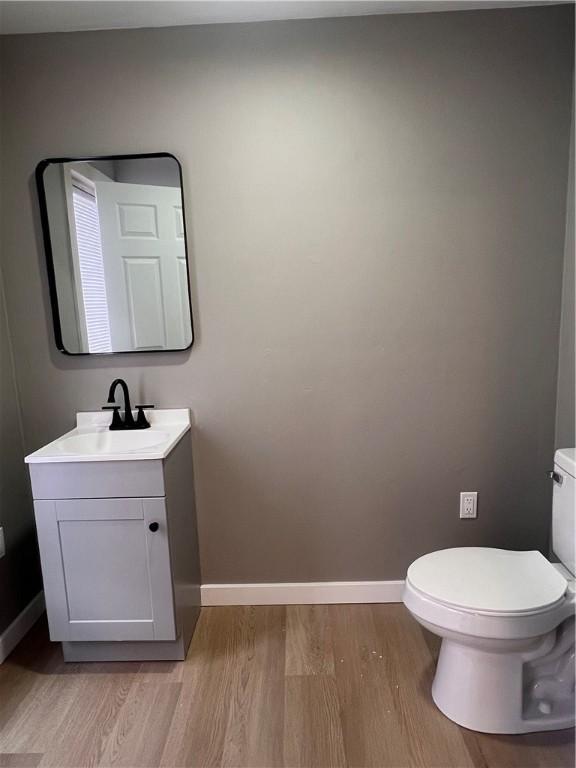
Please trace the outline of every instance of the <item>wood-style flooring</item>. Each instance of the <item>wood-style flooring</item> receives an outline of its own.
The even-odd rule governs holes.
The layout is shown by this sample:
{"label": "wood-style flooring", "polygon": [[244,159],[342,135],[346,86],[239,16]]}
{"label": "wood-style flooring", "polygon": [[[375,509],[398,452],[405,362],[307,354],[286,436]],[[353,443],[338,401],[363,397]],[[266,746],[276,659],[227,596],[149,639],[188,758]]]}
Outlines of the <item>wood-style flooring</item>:
{"label": "wood-style flooring", "polygon": [[401,604],[380,605],[233,607],[203,609],[186,662],[64,664],[59,645],[49,643],[45,626],[41,620],[0,669],[0,767],[55,766],[59,768],[86,766],[271,768],[278,766],[384,768],[451,766],[458,768],[571,768],[574,764],[573,730],[511,737],[471,733],[448,720],[434,706],[429,693],[439,642],[413,621]]}

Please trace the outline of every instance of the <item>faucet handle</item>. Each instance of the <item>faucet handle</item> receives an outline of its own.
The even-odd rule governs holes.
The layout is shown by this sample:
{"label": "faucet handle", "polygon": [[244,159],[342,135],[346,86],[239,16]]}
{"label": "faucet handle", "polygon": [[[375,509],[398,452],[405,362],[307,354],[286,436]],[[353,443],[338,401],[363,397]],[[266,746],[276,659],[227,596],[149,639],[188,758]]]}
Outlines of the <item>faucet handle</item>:
{"label": "faucet handle", "polygon": [[124,424],[121,418],[119,413],[121,406],[119,405],[107,405],[102,407],[102,410],[111,410],[113,411],[111,423],[109,427],[110,430],[118,430],[124,428]]}
{"label": "faucet handle", "polygon": [[150,404],[144,405],[136,405],[137,412],[137,416],[136,420],[135,425],[137,429],[143,429],[148,428],[151,426],[146,417],[144,410],[147,409],[152,409],[156,406]]}

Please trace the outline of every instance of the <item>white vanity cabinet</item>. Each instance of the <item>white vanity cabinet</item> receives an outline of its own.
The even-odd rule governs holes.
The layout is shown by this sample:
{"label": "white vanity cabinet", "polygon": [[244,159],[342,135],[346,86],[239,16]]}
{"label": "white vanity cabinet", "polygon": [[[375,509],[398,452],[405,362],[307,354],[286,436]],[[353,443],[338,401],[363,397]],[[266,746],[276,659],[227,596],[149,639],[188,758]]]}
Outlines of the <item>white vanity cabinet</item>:
{"label": "white vanity cabinet", "polygon": [[185,431],[163,457],[158,448],[148,448],[144,458],[132,451],[125,451],[125,459],[118,458],[81,461],[64,454],[69,460],[29,462],[50,634],[52,640],[62,642],[65,658],[72,661],[146,659],[184,659],[199,611],[200,580],[194,497],[190,431]]}
{"label": "white vanity cabinet", "polygon": [[61,641],[176,640],[175,612],[165,500],[161,498],[91,499],[35,500],[35,509],[49,619],[51,639]]}

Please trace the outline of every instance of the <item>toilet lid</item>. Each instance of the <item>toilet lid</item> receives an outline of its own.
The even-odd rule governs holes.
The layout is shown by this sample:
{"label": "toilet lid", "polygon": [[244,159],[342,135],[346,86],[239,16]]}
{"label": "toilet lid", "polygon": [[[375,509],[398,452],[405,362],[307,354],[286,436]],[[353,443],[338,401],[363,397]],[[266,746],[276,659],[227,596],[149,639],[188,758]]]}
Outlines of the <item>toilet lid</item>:
{"label": "toilet lid", "polygon": [[565,579],[542,554],[536,551],[514,551],[477,547],[467,547],[442,550],[419,557],[408,569],[407,580],[412,586],[432,599],[464,610],[503,613],[512,613],[532,611],[544,608],[559,600],[566,591],[567,583]]}

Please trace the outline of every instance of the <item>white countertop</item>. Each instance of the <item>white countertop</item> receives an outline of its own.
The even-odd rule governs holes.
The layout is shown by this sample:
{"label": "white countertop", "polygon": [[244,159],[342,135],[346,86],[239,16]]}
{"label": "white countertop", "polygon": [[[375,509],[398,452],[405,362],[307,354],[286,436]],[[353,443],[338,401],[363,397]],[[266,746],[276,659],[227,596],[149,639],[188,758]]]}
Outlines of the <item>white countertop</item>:
{"label": "white countertop", "polygon": [[29,464],[40,463],[55,463],[151,460],[165,459],[174,447],[191,426],[190,409],[157,409],[144,411],[151,426],[148,430],[125,430],[110,431],[109,426],[112,417],[110,412],[79,412],[76,418],[77,427],[36,451],[26,456],[25,462]]}

